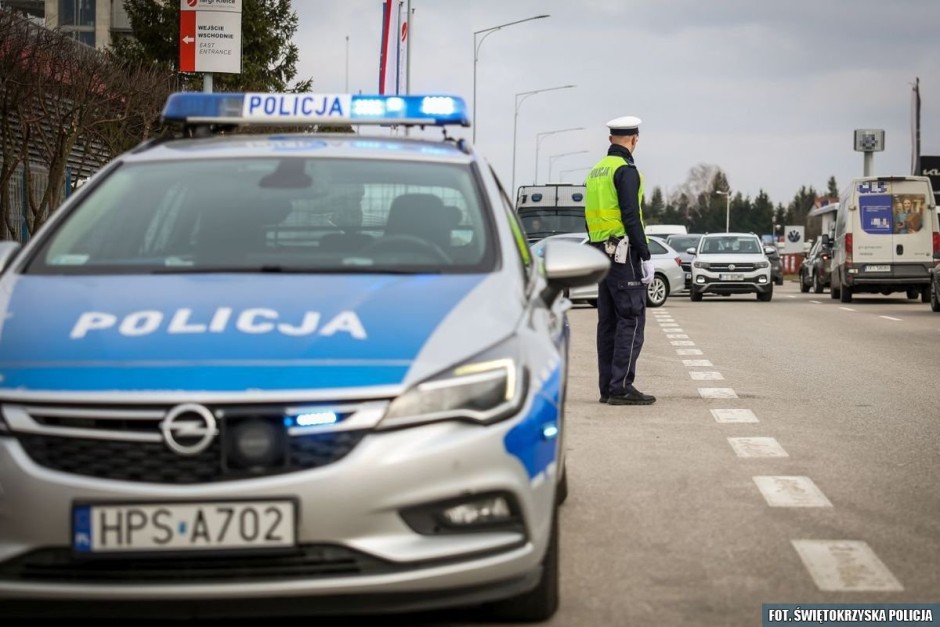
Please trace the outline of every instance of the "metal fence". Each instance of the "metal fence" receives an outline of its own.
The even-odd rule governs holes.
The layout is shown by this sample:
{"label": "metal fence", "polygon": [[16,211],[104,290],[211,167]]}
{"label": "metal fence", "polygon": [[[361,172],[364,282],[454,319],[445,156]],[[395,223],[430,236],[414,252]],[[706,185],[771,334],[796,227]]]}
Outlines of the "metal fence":
{"label": "metal fence", "polygon": [[[7,240],[14,240],[25,243],[30,237],[26,218],[29,208],[29,196],[39,199],[45,191],[49,183],[48,169],[33,163],[30,167],[30,181],[31,191],[27,189],[25,169],[21,163],[15,171],[8,184],[8,196],[10,203],[7,216],[4,216],[0,228],[0,239]],[[64,186],[63,199],[71,193],[71,169],[67,168]]]}

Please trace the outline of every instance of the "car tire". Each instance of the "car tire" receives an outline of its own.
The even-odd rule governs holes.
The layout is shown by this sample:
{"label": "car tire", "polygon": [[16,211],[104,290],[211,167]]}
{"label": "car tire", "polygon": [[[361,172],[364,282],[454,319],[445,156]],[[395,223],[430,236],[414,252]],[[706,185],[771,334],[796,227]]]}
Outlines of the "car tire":
{"label": "car tire", "polygon": [[933,281],[929,287],[930,297],[930,304],[932,312],[940,312],[940,294],[938,294],[938,290],[936,289],[936,285]]}
{"label": "car tire", "polygon": [[784,285],[784,279],[782,275],[778,277],[777,278],[774,282],[776,285],[780,286]]}
{"label": "car tire", "polygon": [[698,291],[693,287],[690,291],[690,300],[694,302],[700,302],[703,298],[703,294],[699,291]]}
{"label": "car tire", "polygon": [[923,303],[930,303],[930,291],[931,289],[929,285],[920,289],[920,293],[921,301]]}
{"label": "car tire", "polygon": [[920,290],[916,288],[910,288],[906,290],[906,294],[907,298],[912,300],[918,298],[920,295]]}
{"label": "car tire", "polygon": [[818,273],[813,272],[812,283],[813,292],[817,294],[823,293],[824,289],[823,285],[820,280]]}
{"label": "car tire", "polygon": [[758,301],[763,302],[771,302],[773,295],[773,290],[772,286],[765,292],[758,292],[757,297]]}
{"label": "car tire", "polygon": [[652,308],[658,308],[665,304],[668,298],[669,289],[667,280],[662,274],[655,274],[647,290],[647,307]]}
{"label": "car tire", "polygon": [[557,490],[556,501],[560,506],[567,500],[568,494],[568,481],[567,477],[566,464],[563,464],[560,478],[558,483]]}
{"label": "car tire", "polygon": [[810,285],[806,281],[802,272],[801,272],[799,276],[800,290],[803,293],[807,293],[810,289]]}
{"label": "car tire", "polygon": [[516,622],[533,623],[546,621],[556,613],[559,602],[559,529],[558,510],[557,505],[552,516],[551,529],[547,549],[542,561],[542,571],[540,579],[535,588],[518,596],[489,604],[487,608],[489,616],[499,622]]}
{"label": "car tire", "polygon": [[839,291],[839,298],[840,302],[845,303],[851,303],[853,299],[853,291],[851,287],[846,286],[842,286]]}

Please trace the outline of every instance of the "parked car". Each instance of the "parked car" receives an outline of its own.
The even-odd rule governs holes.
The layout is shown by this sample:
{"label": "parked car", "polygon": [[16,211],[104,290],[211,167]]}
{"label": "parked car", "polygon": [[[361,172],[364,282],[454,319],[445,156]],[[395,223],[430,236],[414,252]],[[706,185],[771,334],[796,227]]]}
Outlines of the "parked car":
{"label": "parked car", "polygon": [[692,264],[692,285],[689,298],[693,301],[701,301],[706,293],[723,295],[756,293],[758,300],[768,302],[772,299],[773,285],[768,256],[770,246],[765,247],[754,233],[716,233],[703,236],[697,249],[688,249],[690,253],[695,252],[695,257]]}
{"label": "parked car", "polygon": [[931,281],[929,289],[930,293],[930,305],[932,311],[940,313],[940,265],[936,265],[931,271]]}
{"label": "parked car", "polygon": [[765,247],[765,252],[767,257],[771,264],[771,274],[772,282],[776,285],[783,285],[784,281],[782,261],[777,244],[771,244],[766,246]]}
{"label": "parked car", "polygon": [[684,286],[687,291],[691,286],[691,265],[694,255],[688,253],[688,249],[693,248],[697,248],[699,241],[703,234],[693,233],[685,234],[674,234],[666,236],[665,240],[667,244],[679,252],[681,263],[685,276]]}
{"label": "parked car", "polygon": [[[661,238],[650,235],[648,243],[655,269],[655,277],[648,287],[647,296],[647,306],[652,308],[661,307],[670,296],[684,289],[684,277],[679,253]],[[597,305],[597,284],[569,289],[567,295],[572,302],[584,302],[594,307]],[[532,245],[533,252],[537,255],[542,255],[545,242],[557,240],[570,241],[586,244],[590,241],[587,234],[583,233],[567,233],[550,236]]]}
{"label": "parked car", "polygon": [[815,241],[807,255],[801,263],[799,270],[799,280],[801,292],[806,293],[812,288],[813,292],[818,294],[830,287],[830,269],[832,253],[832,248],[828,235],[823,234]]}
{"label": "parked car", "polygon": [[470,125],[464,102],[450,96],[172,93],[162,115],[170,135],[120,155],[66,200],[25,245],[0,246],[0,355],[0,621],[9,616],[103,615],[114,609],[133,618],[385,612],[483,604],[498,620],[544,622],[556,612],[559,599],[559,507],[566,493],[564,409],[570,335],[563,290],[597,282],[609,271],[609,258],[598,250],[561,241],[546,245],[541,263],[518,238],[522,228],[485,157],[461,143],[435,137],[332,134],[241,133],[234,126]]}

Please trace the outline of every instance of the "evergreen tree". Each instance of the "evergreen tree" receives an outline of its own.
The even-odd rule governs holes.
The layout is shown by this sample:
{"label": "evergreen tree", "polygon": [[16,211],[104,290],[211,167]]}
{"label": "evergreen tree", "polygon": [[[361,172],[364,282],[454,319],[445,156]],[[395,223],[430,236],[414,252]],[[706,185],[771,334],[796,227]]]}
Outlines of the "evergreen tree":
{"label": "evergreen tree", "polygon": [[[294,85],[290,84],[297,74],[298,47],[291,41],[297,29],[298,20],[289,0],[243,0],[241,20],[242,31],[241,74],[213,74],[213,91],[309,91],[312,79],[306,79]],[[179,59],[180,0],[125,0],[125,6],[133,32],[133,37],[115,38],[110,51],[121,59],[146,66],[155,66],[178,71]],[[201,77],[197,75],[186,75],[180,79],[182,84],[193,83],[201,84]]]}
{"label": "evergreen tree", "polygon": [[839,198],[840,195],[838,186],[835,177],[831,176],[828,181],[827,186],[827,193],[830,198]]}
{"label": "evergreen tree", "polygon": [[644,202],[644,219],[647,224],[656,224],[665,223],[661,220],[665,210],[665,203],[661,187],[655,187],[648,202]]}

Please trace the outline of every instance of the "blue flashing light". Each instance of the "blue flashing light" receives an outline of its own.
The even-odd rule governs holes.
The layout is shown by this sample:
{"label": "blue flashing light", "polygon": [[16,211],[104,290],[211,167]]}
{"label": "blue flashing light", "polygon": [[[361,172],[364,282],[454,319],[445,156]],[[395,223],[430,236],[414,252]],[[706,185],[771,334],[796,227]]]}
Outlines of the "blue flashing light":
{"label": "blue flashing light", "polygon": [[320,412],[311,412],[298,415],[293,420],[296,425],[300,427],[315,426],[334,424],[339,421],[337,414],[331,411],[322,411]]}
{"label": "blue flashing light", "polygon": [[551,440],[556,438],[559,434],[559,430],[557,426],[553,423],[547,423],[542,426],[542,437],[546,440]]}
{"label": "blue flashing light", "polygon": [[208,124],[273,124],[277,125],[352,124],[397,125],[430,125],[434,126],[455,125],[470,126],[466,105],[462,98],[446,95],[373,95],[282,93],[218,93],[184,92],[171,94],[163,110],[163,119],[169,121]]}

